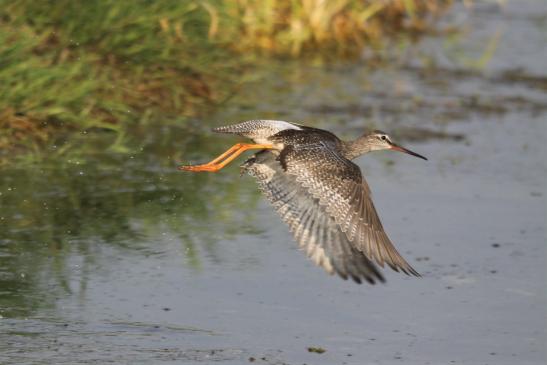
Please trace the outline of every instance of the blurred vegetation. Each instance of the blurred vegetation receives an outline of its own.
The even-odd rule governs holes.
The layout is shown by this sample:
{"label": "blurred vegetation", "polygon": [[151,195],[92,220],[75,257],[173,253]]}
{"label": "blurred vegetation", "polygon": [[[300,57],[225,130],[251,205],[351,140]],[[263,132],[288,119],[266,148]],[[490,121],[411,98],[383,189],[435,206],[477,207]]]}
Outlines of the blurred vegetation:
{"label": "blurred vegetation", "polygon": [[403,34],[413,35],[427,31],[434,20],[450,5],[451,1],[427,0],[358,1],[354,0],[312,0],[292,1],[288,0],[132,1],[75,1],[71,0],[41,1],[22,0],[14,1],[0,0],[0,78],[3,82],[0,88],[0,161],[18,150],[43,151],[44,146],[61,145],[74,131],[111,130],[123,136],[135,125],[159,119],[179,122],[181,118],[198,116],[231,96],[245,80],[245,71],[251,69],[264,54],[285,57],[316,55],[320,57],[358,56],[365,47],[380,48],[385,39]]}
{"label": "blurred vegetation", "polygon": [[[121,122],[128,124],[142,122],[157,112],[167,119],[172,115],[194,115],[198,107],[204,102],[221,100],[224,96],[222,84],[228,79],[233,64],[224,51],[208,39],[210,16],[198,2],[102,1],[70,1],[0,1],[0,78],[5,82],[0,92],[0,146],[25,147],[31,142],[44,142],[64,131],[103,128],[118,130]],[[171,29],[170,22],[179,24]]]}
{"label": "blurred vegetation", "polygon": [[318,53],[331,56],[333,51],[336,56],[354,56],[359,54],[365,46],[380,47],[387,37],[399,36],[403,33],[418,34],[429,30],[433,19],[437,18],[450,5],[451,1],[421,0],[399,0],[383,1],[366,0],[362,1],[348,0],[323,1],[319,0],[288,1],[284,0],[238,0],[234,1],[225,1],[226,12],[231,19],[239,19],[237,26],[242,38],[236,45],[236,49],[244,52],[250,49],[258,49],[268,53],[298,56],[303,54]]}

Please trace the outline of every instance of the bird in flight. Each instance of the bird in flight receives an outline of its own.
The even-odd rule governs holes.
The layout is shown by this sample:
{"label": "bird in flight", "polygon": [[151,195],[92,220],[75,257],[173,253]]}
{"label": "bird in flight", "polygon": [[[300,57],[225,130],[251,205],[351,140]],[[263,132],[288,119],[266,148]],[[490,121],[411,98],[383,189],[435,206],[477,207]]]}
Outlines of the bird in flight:
{"label": "bird in flight", "polygon": [[386,281],[376,265],[383,267],[385,263],[394,270],[403,272],[409,275],[420,276],[398,252],[386,234],[373,204],[369,187],[358,166],[351,161],[366,153],[379,150],[392,150],[402,152],[427,160],[427,158],[394,143],[386,133],[377,130],[363,135],[352,141],[344,141],[328,131],[283,121],[267,120],[251,120],[237,124],[215,128],[215,132],[237,134],[250,139],[255,143],[238,143],[207,164],[180,166],[180,170],[197,172],[204,171],[217,172],[246,150],[261,150],[241,165],[242,171],[256,178],[260,189],[290,229],[299,246],[315,264],[321,266],[330,274],[337,274],[344,279],[350,278],[360,284],[363,279],[372,284]]}

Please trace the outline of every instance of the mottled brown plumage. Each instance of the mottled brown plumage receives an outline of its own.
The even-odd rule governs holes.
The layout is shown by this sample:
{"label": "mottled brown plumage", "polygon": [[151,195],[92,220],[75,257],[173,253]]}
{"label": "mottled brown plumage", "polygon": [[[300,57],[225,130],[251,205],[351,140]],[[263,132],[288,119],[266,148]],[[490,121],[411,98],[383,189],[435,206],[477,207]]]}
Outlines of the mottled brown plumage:
{"label": "mottled brown plumage", "polygon": [[[371,283],[384,280],[374,263],[383,267],[385,263],[396,271],[400,270],[407,274],[420,276],[400,255],[385,233],[371,198],[370,190],[358,167],[350,160],[373,150],[392,149],[426,159],[393,143],[385,133],[376,131],[349,142],[343,141],[328,131],[280,121],[255,120],[234,125],[217,128],[217,132],[238,134],[251,139],[257,144],[252,147],[239,147],[222,155],[231,160],[243,148],[265,148],[243,164],[242,169],[257,179],[259,187],[288,226],[299,245],[315,263],[330,273],[336,273],[345,279],[350,277],[358,283],[363,279]],[[222,158],[218,158],[209,164],[181,168],[196,171],[218,171],[217,166]]]}
{"label": "mottled brown plumage", "polygon": [[373,284],[377,280],[384,282],[384,278],[373,263],[362,252],[358,250],[340,229],[334,218],[326,212],[325,206],[321,205],[319,199],[313,197],[295,178],[284,171],[275,155],[266,151],[262,151],[243,164],[243,170],[256,178],[260,189],[265,195],[282,219],[287,223],[299,246],[316,264],[322,267],[331,274],[336,273],[345,279],[349,277],[360,284],[362,278]]}

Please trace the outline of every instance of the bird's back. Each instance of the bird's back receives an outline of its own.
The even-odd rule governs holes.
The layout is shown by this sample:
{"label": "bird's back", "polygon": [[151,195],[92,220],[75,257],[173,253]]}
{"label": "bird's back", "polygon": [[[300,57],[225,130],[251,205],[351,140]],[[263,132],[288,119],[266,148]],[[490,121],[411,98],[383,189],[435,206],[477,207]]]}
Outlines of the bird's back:
{"label": "bird's back", "polygon": [[273,142],[277,142],[282,143],[287,146],[291,146],[296,149],[301,148],[306,148],[313,145],[317,146],[321,145],[331,148],[337,149],[341,143],[340,139],[331,132],[317,128],[302,126],[298,130],[290,129],[283,130],[271,136],[270,139]]}

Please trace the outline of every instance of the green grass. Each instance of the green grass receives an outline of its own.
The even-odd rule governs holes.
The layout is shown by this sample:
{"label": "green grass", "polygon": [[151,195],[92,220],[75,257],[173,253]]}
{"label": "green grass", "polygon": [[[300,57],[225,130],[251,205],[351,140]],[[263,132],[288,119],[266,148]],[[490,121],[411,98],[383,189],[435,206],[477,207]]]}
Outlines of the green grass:
{"label": "green grass", "polygon": [[236,63],[231,62],[227,52],[208,40],[210,15],[198,2],[104,1],[30,1],[0,2],[0,77],[4,83],[0,90],[0,146],[25,146],[29,141],[44,142],[65,131],[98,127],[119,130],[120,124],[137,123],[144,116],[160,112],[165,117],[172,115],[194,115],[199,112],[200,105],[221,100],[229,94],[225,84],[235,82],[228,77]]}
{"label": "green grass", "polygon": [[261,61],[259,55],[273,55],[287,57],[315,54],[331,58],[356,55],[367,45],[378,47],[383,38],[422,30],[425,20],[445,9],[447,2],[435,1],[396,0],[389,2],[346,0],[320,1],[259,0],[159,1],[117,1],[113,0],[91,1],[60,0],[56,1],[0,1],[0,152],[39,150],[66,138],[70,133],[97,128],[113,130],[123,135],[132,125],[152,120],[199,116],[234,93],[242,81],[243,71]]}

